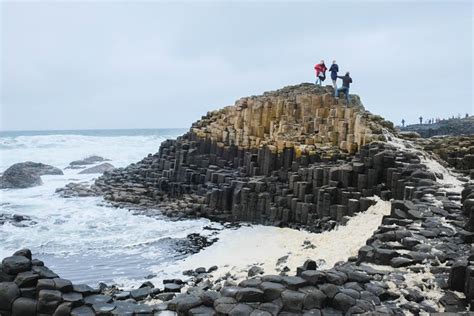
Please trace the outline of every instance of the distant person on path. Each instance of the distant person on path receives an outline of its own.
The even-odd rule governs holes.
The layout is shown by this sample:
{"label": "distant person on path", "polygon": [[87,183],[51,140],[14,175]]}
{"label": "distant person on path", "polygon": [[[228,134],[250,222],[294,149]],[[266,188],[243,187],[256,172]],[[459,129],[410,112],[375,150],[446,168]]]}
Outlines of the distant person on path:
{"label": "distant person on path", "polygon": [[335,97],[339,97],[338,96],[340,92],[344,92],[345,94],[347,103],[351,102],[350,101],[349,95],[350,83],[352,83],[352,79],[349,72],[346,72],[345,76],[338,76],[336,77],[342,79],[343,83],[342,87],[337,89],[336,88]]}
{"label": "distant person on path", "polygon": [[338,66],[335,59],[333,62],[329,70],[330,74],[331,72],[331,77],[333,84],[334,89],[336,92],[337,88],[337,82],[336,84],[337,78],[337,74],[339,70]]}
{"label": "distant person on path", "polygon": [[419,117],[420,125],[422,125],[422,123],[423,117],[421,116]]}
{"label": "distant person on path", "polygon": [[401,122],[402,123],[402,127],[405,127],[405,121],[403,118]]}
{"label": "distant person on path", "polygon": [[316,80],[315,84],[318,85],[322,85],[322,82],[325,80],[326,76],[325,71],[326,73],[327,68],[324,63],[324,60],[320,60],[322,61],[318,64],[316,64],[314,68],[316,72]]}

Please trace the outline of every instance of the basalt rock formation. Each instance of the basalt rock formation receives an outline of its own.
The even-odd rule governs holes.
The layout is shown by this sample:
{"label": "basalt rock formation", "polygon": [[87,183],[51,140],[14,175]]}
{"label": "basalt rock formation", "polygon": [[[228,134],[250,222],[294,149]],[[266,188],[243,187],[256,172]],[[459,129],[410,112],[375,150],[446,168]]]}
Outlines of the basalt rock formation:
{"label": "basalt rock formation", "polygon": [[0,312],[9,315],[229,315],[341,315],[346,314],[395,315],[446,312],[465,312],[474,305],[474,279],[471,244],[474,240],[474,187],[468,183],[462,194],[439,181],[442,175],[431,171],[424,163],[425,153],[408,149],[412,142],[397,147],[390,123],[364,110],[358,98],[352,95],[352,103],[346,104],[332,97],[333,89],[304,84],[240,100],[233,106],[209,113],[191,127],[190,131],[177,139],[163,142],[158,152],[128,167],[105,172],[91,188],[73,184],[58,192],[67,196],[101,194],[112,203],[169,209],[168,213],[177,216],[204,216],[215,220],[242,221],[302,228],[318,232],[342,225],[353,215],[366,211],[374,202],[372,196],[391,201],[391,210],[355,256],[324,270],[318,266],[318,250],[314,252],[314,259],[302,263],[295,274],[265,275],[251,273],[247,279],[235,285],[231,276],[213,280],[212,273],[220,266],[182,272],[190,278],[165,280],[161,289],[148,282],[141,287],[130,291],[96,289],[71,283],[60,278],[24,250],[4,259],[0,268]]}
{"label": "basalt rock formation", "polygon": [[64,173],[59,169],[49,165],[28,161],[27,162],[17,163],[11,166],[7,169],[4,172],[0,177],[0,189],[17,188],[26,188],[43,184],[42,183],[41,176],[44,175],[61,175]]}
{"label": "basalt rock formation", "polygon": [[[394,168],[386,171],[384,181],[388,181],[390,173],[393,186],[391,193],[398,199],[392,200],[390,214],[384,217],[379,227],[359,250],[357,255],[328,269],[319,269],[317,262],[317,248],[314,260],[308,260],[299,267],[296,274],[264,275],[257,274],[237,284],[232,284],[232,278],[211,281],[210,277],[215,270],[223,267],[198,268],[194,271],[185,271],[188,280],[174,279],[164,280],[161,288],[147,282],[139,288],[128,291],[101,288],[95,289],[88,286],[75,284],[60,278],[40,261],[32,258],[30,250],[21,250],[3,260],[0,266],[0,313],[7,315],[189,315],[349,315],[367,313],[371,315],[396,315],[444,312],[461,313],[474,305],[472,252],[471,244],[474,240],[473,213],[474,187],[468,184],[462,194],[451,190],[433,180],[435,176],[422,164],[419,155],[387,146],[378,158],[367,156],[365,160],[374,162],[382,157],[394,157]],[[380,150],[380,143],[373,143],[367,148]],[[465,292],[465,298],[458,293]]]}
{"label": "basalt rock formation", "polygon": [[396,172],[395,152],[385,150],[384,139],[383,131],[392,129],[391,123],[365,110],[357,96],[353,96],[350,104],[334,98],[332,87],[318,87],[311,84],[304,84],[238,100],[235,105],[209,113],[191,127],[190,131],[176,140],[167,140],[161,144],[159,152],[125,168],[107,172],[95,182],[95,191],[100,190],[107,200],[119,203],[133,203],[149,207],[158,206],[165,209],[176,203],[176,210],[169,211],[175,215],[203,216],[218,220],[251,222],[275,225],[297,225],[319,230],[359,211],[367,209],[371,202],[367,197],[377,194],[386,199],[396,196],[403,197],[404,191],[399,185],[400,174]]}

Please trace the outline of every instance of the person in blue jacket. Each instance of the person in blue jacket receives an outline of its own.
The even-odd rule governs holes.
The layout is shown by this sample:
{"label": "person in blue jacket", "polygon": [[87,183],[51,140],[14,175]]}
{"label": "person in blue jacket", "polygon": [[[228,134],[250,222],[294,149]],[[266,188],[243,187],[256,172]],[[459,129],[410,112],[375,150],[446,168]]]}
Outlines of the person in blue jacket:
{"label": "person in blue jacket", "polygon": [[337,74],[339,70],[338,66],[335,59],[333,62],[329,70],[330,74],[331,72],[331,77],[333,84],[334,89],[336,92],[337,88],[337,84],[336,82],[337,78]]}

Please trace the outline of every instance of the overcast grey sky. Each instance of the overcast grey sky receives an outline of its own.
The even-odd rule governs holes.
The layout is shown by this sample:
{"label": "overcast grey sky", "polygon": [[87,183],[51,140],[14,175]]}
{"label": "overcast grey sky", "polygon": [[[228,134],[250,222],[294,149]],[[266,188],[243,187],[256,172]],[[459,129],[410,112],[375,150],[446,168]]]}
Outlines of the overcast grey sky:
{"label": "overcast grey sky", "polygon": [[341,71],[350,70],[354,81],[350,91],[360,95],[366,108],[397,123],[404,117],[411,124],[421,115],[425,117],[443,117],[474,112],[472,95],[473,81],[473,5],[471,1],[353,2],[331,1],[301,2],[140,2],[76,1],[70,2],[2,2],[1,25],[1,130],[187,127],[209,110],[233,104],[236,99],[293,84],[314,81],[314,64],[321,59],[338,61]]}

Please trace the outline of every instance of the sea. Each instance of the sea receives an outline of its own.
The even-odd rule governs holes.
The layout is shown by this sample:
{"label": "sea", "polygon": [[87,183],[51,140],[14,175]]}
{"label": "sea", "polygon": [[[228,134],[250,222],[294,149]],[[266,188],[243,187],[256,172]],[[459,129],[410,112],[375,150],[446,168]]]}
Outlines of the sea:
{"label": "sea", "polygon": [[62,198],[56,194],[55,190],[71,182],[93,182],[100,174],[77,174],[82,170],[66,168],[71,161],[82,159],[92,155],[97,155],[105,158],[116,167],[123,167],[140,160],[148,154],[157,152],[162,141],[184,134],[185,129],[125,129],[121,130],[7,131],[0,132],[0,173],[15,163],[29,161],[45,163],[63,169],[64,175],[42,176],[43,185],[24,189],[8,189],[0,190],[0,214],[28,216],[31,220],[19,223],[6,223],[0,226],[0,260],[21,248],[30,248],[34,257],[45,261],[46,265],[62,277],[80,283],[95,285],[99,282],[114,283],[126,280],[142,280],[153,274],[150,267],[170,264],[187,256],[180,247],[188,234],[196,233],[205,234],[209,232],[203,228],[211,224],[207,219],[172,221],[165,217],[136,215],[131,210],[111,207],[100,197]]}

